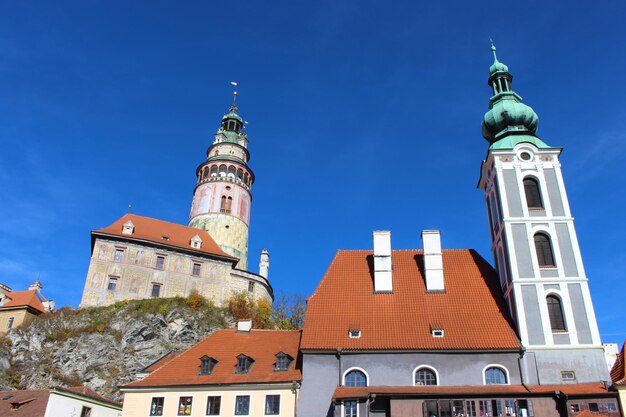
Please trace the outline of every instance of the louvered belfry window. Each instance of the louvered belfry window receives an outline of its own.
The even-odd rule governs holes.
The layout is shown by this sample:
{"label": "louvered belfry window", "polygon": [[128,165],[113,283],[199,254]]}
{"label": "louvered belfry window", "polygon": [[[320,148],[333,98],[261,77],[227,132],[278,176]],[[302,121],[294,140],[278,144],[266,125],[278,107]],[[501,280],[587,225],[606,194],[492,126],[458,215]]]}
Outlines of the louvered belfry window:
{"label": "louvered belfry window", "polygon": [[550,266],[555,266],[554,258],[551,244],[550,239],[548,236],[542,233],[537,233],[534,237],[534,241],[538,260],[539,266],[543,267]]}
{"label": "louvered belfry window", "polygon": [[526,177],[523,181],[526,198],[527,205],[529,209],[543,209],[544,207],[542,201],[539,185],[536,179],[530,177]]}
{"label": "louvered belfry window", "polygon": [[546,299],[551,327],[552,331],[567,331],[566,327],[562,308],[561,301],[557,296],[551,295],[547,295]]}

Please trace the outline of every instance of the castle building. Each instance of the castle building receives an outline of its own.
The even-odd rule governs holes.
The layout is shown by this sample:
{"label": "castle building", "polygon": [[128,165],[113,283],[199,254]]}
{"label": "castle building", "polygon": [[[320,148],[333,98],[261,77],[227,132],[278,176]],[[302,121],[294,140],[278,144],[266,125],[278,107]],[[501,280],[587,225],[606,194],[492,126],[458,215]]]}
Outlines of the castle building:
{"label": "castle building", "polygon": [[472,249],[443,250],[439,231],[422,231],[422,250],[392,250],[390,231],[374,231],[373,250],[339,251],[308,302],[301,344],[303,381],[297,410],[300,417],[329,416],[339,417],[384,416],[448,417],[453,416],[571,417],[597,412],[614,417],[620,416],[617,393],[608,390],[608,372],[558,160],[561,149],[548,146],[536,136],[537,116],[511,88],[512,77],[507,67],[496,59],[490,69],[489,84],[493,90],[489,112],[484,116],[483,135],[491,142],[478,185],[486,196],[496,269]]}
{"label": "castle building", "polygon": [[247,271],[248,240],[251,200],[251,187],[255,176],[247,164],[249,157],[247,136],[243,128],[243,120],[237,113],[237,108],[234,103],[223,119],[212,144],[207,151],[207,160],[196,169],[197,183],[194,193],[189,225],[185,226],[133,214],[126,214],[107,227],[91,232],[92,254],[80,307],[108,305],[121,300],[157,297],[187,296],[194,291],[213,301],[219,306],[225,305],[234,293],[246,292],[254,299],[265,299],[271,304],[273,300],[273,290],[268,280],[269,254],[265,249],[260,255],[259,274]]}

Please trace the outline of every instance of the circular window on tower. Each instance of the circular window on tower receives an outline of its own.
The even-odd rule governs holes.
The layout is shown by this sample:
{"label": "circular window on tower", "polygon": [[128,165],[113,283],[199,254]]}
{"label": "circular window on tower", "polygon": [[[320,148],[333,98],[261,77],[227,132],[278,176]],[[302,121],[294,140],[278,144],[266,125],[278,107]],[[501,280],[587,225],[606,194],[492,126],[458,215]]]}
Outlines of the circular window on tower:
{"label": "circular window on tower", "polygon": [[524,161],[530,161],[532,157],[533,156],[529,153],[527,152],[523,152],[518,156]]}
{"label": "circular window on tower", "polygon": [[231,187],[230,186],[226,186],[225,189],[227,190],[231,190]]}

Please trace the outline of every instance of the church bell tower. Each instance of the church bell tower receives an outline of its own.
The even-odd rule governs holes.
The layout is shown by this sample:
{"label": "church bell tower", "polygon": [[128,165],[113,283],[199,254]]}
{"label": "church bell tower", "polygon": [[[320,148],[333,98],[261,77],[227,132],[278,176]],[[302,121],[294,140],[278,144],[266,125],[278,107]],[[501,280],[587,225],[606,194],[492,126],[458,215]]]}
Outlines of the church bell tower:
{"label": "church bell tower", "polygon": [[512,90],[512,76],[507,66],[497,60],[496,48],[492,46],[494,62],[491,66],[488,82],[493,94],[482,124],[482,133],[489,143],[486,159],[482,164],[478,187],[484,192],[492,241],[492,250],[503,293],[525,349],[523,364],[528,383],[549,384],[596,382],[609,379],[595,314],[561,170],[560,156],[562,149],[550,146],[536,136],[538,117],[532,108],[522,103],[522,98]]}
{"label": "church bell tower", "polygon": [[194,193],[190,216],[189,226],[206,230],[221,248],[221,249],[239,259],[237,268],[247,271],[248,243],[248,235],[252,195],[251,188],[254,181],[254,174],[247,164],[250,157],[247,147],[248,141],[243,120],[237,113],[238,109],[234,100],[228,113],[223,116],[221,124],[215,135],[213,143],[207,150],[207,159],[196,169],[197,183]]}

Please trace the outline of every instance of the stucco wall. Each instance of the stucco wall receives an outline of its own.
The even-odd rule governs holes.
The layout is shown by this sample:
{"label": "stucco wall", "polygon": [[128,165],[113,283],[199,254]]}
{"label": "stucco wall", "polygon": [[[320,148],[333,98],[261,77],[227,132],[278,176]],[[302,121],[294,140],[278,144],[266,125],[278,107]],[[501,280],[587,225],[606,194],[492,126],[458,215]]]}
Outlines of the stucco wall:
{"label": "stucco wall", "polygon": [[44,417],[78,417],[81,415],[82,407],[85,406],[91,408],[91,412],[90,417],[119,417],[122,415],[122,411],[111,406],[107,406],[84,399],[79,399],[51,392],[48,402],[47,408]]}
{"label": "stucco wall", "polygon": [[245,388],[239,387],[202,387],[176,388],[166,388],[162,390],[150,390],[142,392],[126,392],[124,396],[124,403],[122,417],[144,417],[149,416],[151,402],[153,397],[164,397],[164,403],[163,416],[176,416],[180,397],[187,396],[192,396],[192,408],[190,417],[206,417],[207,396],[221,396],[221,416],[234,416],[236,395],[250,395],[250,416],[265,416],[265,395],[280,395],[280,417],[295,416],[295,403],[296,394],[292,393],[290,386],[283,385],[279,386],[258,386]]}
{"label": "stucco wall", "polygon": [[[109,305],[120,300],[150,298],[153,284],[161,284],[160,297],[186,296],[195,291],[205,297],[214,301],[216,305],[221,306],[236,292],[247,291],[249,282],[255,281],[254,290],[252,294],[254,298],[263,298],[272,303],[269,287],[254,274],[243,275],[234,271],[231,264],[204,257],[190,255],[170,250],[163,250],[137,244],[100,239],[96,239],[92,256],[87,275],[81,306],[98,306]],[[115,262],[115,248],[123,248],[124,256],[121,262]],[[163,269],[156,269],[156,259],[158,255],[165,256]],[[108,290],[109,277],[118,277],[115,290]],[[196,277],[192,273],[194,263],[201,263],[200,274]]]}
{"label": "stucco wall", "polygon": [[527,353],[533,352],[537,361],[537,371],[542,385],[557,384],[563,383],[561,379],[561,371],[575,371],[576,383],[583,383],[605,381],[611,381],[607,368],[603,348],[572,349],[570,348],[560,349],[556,347],[549,349],[529,349]]}
{"label": "stucco wall", "polygon": [[15,317],[11,328],[16,328],[23,324],[27,323],[35,317],[37,317],[33,314],[28,312],[26,308],[21,309],[9,310],[0,311],[0,335],[6,334],[9,330],[7,326],[10,317]]}

